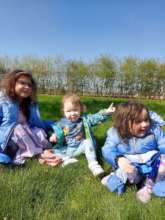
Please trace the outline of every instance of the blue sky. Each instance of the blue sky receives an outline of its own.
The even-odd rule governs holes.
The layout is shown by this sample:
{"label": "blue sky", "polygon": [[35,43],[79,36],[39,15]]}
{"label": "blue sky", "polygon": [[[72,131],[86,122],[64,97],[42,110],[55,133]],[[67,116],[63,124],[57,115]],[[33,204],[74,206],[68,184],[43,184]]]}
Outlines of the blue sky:
{"label": "blue sky", "polygon": [[134,56],[142,58],[148,58],[153,57],[163,59],[165,58],[165,0],[0,0],[0,56],[7,55],[10,57],[32,55],[41,57],[50,56],[62,56],[67,59],[79,59],[90,60],[95,58],[102,54],[109,54],[114,57],[121,58],[127,56]]}

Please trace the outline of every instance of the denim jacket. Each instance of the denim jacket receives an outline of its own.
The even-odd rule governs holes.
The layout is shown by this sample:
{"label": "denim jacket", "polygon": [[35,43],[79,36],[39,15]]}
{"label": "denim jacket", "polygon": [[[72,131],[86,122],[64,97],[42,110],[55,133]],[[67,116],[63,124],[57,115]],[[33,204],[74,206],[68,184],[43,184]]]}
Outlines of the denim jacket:
{"label": "denim jacket", "polygon": [[[18,103],[13,101],[7,96],[2,92],[0,94],[0,152],[3,152],[5,149],[12,133],[14,128],[17,124],[19,112],[19,108]],[[38,107],[36,103],[32,103],[29,107],[30,115],[28,121],[29,126],[32,127],[37,127],[42,128],[46,131],[49,129],[51,129],[50,125],[54,123],[50,121],[45,121],[41,120],[39,113]]]}
{"label": "denim jacket", "polygon": [[123,155],[128,154],[132,155],[145,153],[152,150],[156,150],[162,154],[165,154],[165,134],[163,130],[157,125],[152,125],[145,136],[143,137],[132,137],[125,142],[122,140],[116,128],[113,127],[109,129],[107,133],[107,137],[104,145],[102,149],[103,156],[107,162],[115,168],[117,167],[116,159],[120,156],[125,156]]}

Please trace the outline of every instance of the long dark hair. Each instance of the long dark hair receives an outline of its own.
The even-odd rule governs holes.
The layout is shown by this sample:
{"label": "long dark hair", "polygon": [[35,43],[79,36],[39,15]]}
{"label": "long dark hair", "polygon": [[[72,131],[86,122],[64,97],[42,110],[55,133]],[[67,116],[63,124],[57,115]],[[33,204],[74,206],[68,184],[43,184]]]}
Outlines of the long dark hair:
{"label": "long dark hair", "polygon": [[25,116],[28,117],[29,114],[28,109],[29,104],[34,103],[36,102],[37,98],[37,86],[35,81],[31,73],[32,72],[25,71],[21,69],[15,69],[7,73],[6,73],[4,78],[2,79],[1,84],[1,89],[5,94],[6,95],[13,101],[17,101],[18,98],[15,92],[15,87],[16,83],[19,78],[19,77],[24,75],[28,77],[31,81],[32,87],[32,91],[31,95],[23,100],[20,107]]}

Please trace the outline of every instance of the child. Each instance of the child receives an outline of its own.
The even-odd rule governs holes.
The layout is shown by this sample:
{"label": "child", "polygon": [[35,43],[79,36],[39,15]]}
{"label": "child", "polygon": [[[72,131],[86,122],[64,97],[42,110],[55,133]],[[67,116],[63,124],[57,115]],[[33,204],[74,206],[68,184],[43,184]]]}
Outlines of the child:
{"label": "child", "polygon": [[[38,154],[41,154],[45,148],[49,148],[50,144],[46,138],[47,136],[45,132],[52,128],[50,125],[54,122],[40,120],[40,119],[36,98],[37,87],[31,73],[23,70],[19,70],[15,69],[7,74],[5,76],[1,83],[0,104],[0,163],[12,163],[21,164],[25,162],[25,158],[31,157]],[[56,163],[61,160],[57,157]]]}
{"label": "child", "polygon": [[[111,191],[118,191],[119,194],[124,192],[124,188],[127,181],[137,184],[139,182],[145,177],[145,184],[137,193],[137,198],[142,202],[146,203],[150,200],[153,186],[156,178],[158,179],[159,173],[159,164],[162,164],[161,160],[164,156],[165,152],[165,135],[162,129],[160,128],[159,123],[157,123],[150,118],[150,114],[155,120],[155,114],[149,113],[148,109],[144,105],[134,102],[127,102],[118,105],[114,116],[114,127],[110,128],[107,133],[107,138],[103,148],[102,147],[103,156],[109,164],[111,164],[114,170],[110,175],[102,179],[102,183],[106,185]],[[160,120],[160,121],[162,125],[162,120]]]}
{"label": "child", "polygon": [[[84,107],[80,100],[79,96],[75,94],[68,94],[63,97],[62,104],[62,109],[64,117],[60,120],[59,125],[63,130],[64,136],[65,146],[58,148],[60,149],[55,149],[55,154],[59,155],[63,160],[63,165],[74,162],[78,161],[74,157],[84,153],[88,162],[88,166],[95,177],[103,173],[104,171],[97,161],[96,156],[95,150],[96,144],[91,130],[91,126],[97,125],[99,123],[104,121],[115,109],[112,105],[107,109],[99,111],[98,113],[91,115],[93,114],[82,115]],[[56,142],[56,135],[53,134],[50,138],[50,142]]]}

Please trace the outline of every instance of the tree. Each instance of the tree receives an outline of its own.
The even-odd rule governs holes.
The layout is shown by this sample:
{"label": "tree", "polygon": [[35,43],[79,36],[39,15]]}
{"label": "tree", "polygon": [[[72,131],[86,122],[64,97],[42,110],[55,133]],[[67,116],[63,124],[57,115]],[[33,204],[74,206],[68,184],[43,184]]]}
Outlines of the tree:
{"label": "tree", "polygon": [[140,72],[139,79],[140,77],[141,93],[143,95],[149,97],[155,96],[157,91],[156,92],[157,85],[157,81],[159,77],[159,66],[155,59],[147,59],[149,60],[145,60],[141,62],[140,63],[139,68]]}
{"label": "tree", "polygon": [[96,76],[98,76],[99,77],[101,82],[100,85],[101,88],[100,91],[102,94],[107,93],[105,94],[113,93],[113,87],[115,79],[116,71],[116,64],[115,60],[110,57],[111,56],[105,55],[101,55],[98,59],[97,58],[95,62],[96,70]]}
{"label": "tree", "polygon": [[88,66],[84,63],[81,61],[69,61],[67,64],[67,81],[68,91],[77,92],[83,92],[84,82],[84,78],[87,74],[88,70]]}
{"label": "tree", "polygon": [[122,93],[126,95],[133,95],[138,94],[139,80],[139,70],[138,68],[139,62],[137,58],[129,57],[128,57],[124,59],[122,63],[121,61],[120,68],[120,73],[121,81]]}

